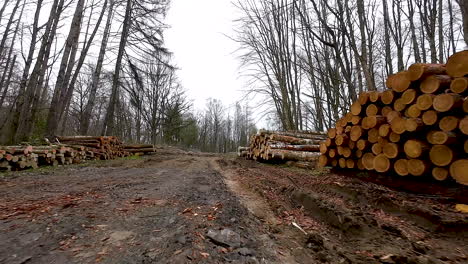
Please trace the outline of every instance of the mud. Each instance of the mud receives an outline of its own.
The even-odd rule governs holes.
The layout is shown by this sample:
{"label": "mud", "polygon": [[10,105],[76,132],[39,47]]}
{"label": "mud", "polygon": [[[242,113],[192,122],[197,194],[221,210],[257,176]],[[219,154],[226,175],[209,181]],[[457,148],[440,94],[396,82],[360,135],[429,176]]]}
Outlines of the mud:
{"label": "mud", "polygon": [[[325,170],[307,170],[263,164],[237,159],[223,162],[224,166],[236,177],[232,179],[245,189],[262,196],[281,223],[277,240],[284,244],[295,241],[301,245],[293,254],[298,262],[307,263],[468,263],[468,215],[455,211],[455,204],[465,202],[468,193],[466,188],[452,185],[442,186],[430,183],[416,182],[412,179],[400,181],[397,186],[394,180],[387,181],[383,176],[362,174],[358,175],[349,174],[345,175]],[[296,229],[296,236],[291,236],[291,229]],[[305,233],[294,227],[293,223],[297,224]]]}

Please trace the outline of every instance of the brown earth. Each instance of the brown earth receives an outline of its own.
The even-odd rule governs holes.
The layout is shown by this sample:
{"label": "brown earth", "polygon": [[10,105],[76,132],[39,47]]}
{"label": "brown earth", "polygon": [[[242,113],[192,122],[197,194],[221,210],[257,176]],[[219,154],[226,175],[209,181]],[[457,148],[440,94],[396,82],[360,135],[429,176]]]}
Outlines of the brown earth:
{"label": "brown earth", "polygon": [[321,263],[468,263],[468,215],[454,211],[455,203],[467,202],[468,190],[457,186],[422,185],[415,183],[387,182],[385,177],[363,174],[349,176],[326,171],[294,169],[275,165],[261,164],[231,157],[185,152],[175,149],[164,149],[155,155],[137,159],[126,159],[4,174],[0,176],[0,263]]}

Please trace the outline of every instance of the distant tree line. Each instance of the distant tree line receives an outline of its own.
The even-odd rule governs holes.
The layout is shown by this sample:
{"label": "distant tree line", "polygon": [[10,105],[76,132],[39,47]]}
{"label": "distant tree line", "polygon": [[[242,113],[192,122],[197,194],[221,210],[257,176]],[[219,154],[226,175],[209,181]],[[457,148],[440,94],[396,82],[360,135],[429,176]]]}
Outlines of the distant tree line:
{"label": "distant tree line", "polygon": [[237,33],[234,38],[240,45],[242,63],[246,73],[252,78],[252,83],[249,87],[249,92],[263,95],[269,103],[265,110],[278,121],[281,129],[292,130],[312,129],[322,131],[332,126],[337,119],[347,112],[350,105],[363,90],[384,90],[386,76],[406,68],[413,62],[444,63],[450,55],[464,48],[463,39],[468,46],[468,4],[463,0],[330,0],[237,0],[236,5],[243,15],[238,21]]}
{"label": "distant tree line", "polygon": [[[11,144],[23,142],[40,142],[45,136],[64,135],[115,135],[128,142],[162,144],[171,144],[210,151],[233,151],[239,143],[245,145],[252,126],[252,120],[246,115],[248,107],[237,105],[234,111],[229,111],[216,100],[210,100],[205,113],[196,114],[177,77],[177,68],[172,62],[172,54],[164,47],[163,33],[167,26],[164,21],[169,5],[169,0],[5,0],[0,2],[0,144]],[[234,112],[233,116],[229,116],[228,112]]]}

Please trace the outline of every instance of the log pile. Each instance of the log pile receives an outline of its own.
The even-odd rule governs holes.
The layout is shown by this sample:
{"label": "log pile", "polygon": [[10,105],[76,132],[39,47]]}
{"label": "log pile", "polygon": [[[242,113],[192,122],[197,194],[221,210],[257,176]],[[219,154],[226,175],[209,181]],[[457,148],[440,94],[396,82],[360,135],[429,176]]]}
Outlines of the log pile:
{"label": "log pile", "polygon": [[124,157],[129,155],[129,152],[125,150],[123,144],[117,137],[111,136],[56,136],[56,141],[67,146],[74,148],[79,147],[83,147],[88,152],[92,152],[95,158],[105,160],[110,159],[114,159],[118,157]]}
{"label": "log pile", "polygon": [[0,170],[18,170],[30,168],[36,168],[40,166],[51,166],[75,164],[80,163],[86,160],[106,160],[138,154],[147,154],[151,152],[155,152],[154,146],[145,144],[123,144],[117,137],[109,136],[57,136],[54,143],[43,146],[32,146],[28,145],[16,146],[8,146],[0,147]]}
{"label": "log pile", "polygon": [[125,144],[127,145],[123,145],[124,152],[125,151],[134,154],[138,154],[138,155],[142,154],[146,154],[150,153],[155,152],[155,146],[150,144]]}
{"label": "log pile", "polygon": [[336,126],[328,130],[327,139],[320,144],[321,154],[318,165],[363,170],[374,170],[382,173],[391,171],[401,176],[423,176],[430,175],[437,180],[442,181],[452,178],[461,184],[468,185],[468,60],[468,51],[462,51],[451,56],[446,64],[413,64],[406,70],[388,77],[386,83],[388,90],[381,92],[374,91],[361,93],[357,101],[352,104],[350,112],[336,122]]}
{"label": "log pile", "polygon": [[320,153],[320,142],[325,139],[326,135],[320,132],[300,131],[273,131],[261,130],[256,134],[251,137],[249,147],[240,147],[238,151],[238,155],[250,159],[261,161],[278,161],[282,162],[293,161],[302,166],[307,166],[306,162],[313,163],[317,160]]}

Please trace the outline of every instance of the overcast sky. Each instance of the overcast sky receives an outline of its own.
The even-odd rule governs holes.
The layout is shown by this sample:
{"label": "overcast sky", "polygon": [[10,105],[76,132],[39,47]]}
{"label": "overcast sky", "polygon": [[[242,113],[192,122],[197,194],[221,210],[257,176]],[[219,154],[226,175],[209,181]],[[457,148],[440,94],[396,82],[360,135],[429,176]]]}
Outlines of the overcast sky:
{"label": "overcast sky", "polygon": [[239,62],[233,52],[237,49],[237,44],[224,35],[233,36],[233,22],[236,18],[236,11],[230,0],[172,0],[171,5],[166,22],[171,28],[165,32],[165,43],[168,49],[174,53],[174,61],[181,70],[177,73],[190,98],[194,100],[195,109],[203,109],[207,98],[221,99],[225,106],[229,106],[241,98],[243,81],[239,77]]}

